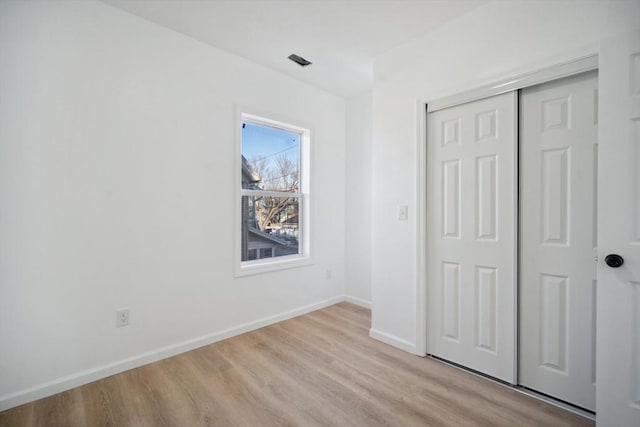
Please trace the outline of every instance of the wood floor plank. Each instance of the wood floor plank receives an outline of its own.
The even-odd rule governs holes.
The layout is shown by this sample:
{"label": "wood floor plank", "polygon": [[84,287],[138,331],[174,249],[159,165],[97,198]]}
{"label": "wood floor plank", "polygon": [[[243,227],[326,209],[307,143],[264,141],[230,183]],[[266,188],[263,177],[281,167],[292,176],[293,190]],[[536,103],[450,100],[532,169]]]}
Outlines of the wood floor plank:
{"label": "wood floor plank", "polygon": [[[299,348],[296,344],[273,328],[269,328],[263,332],[267,337],[265,348],[264,357],[270,357],[273,363],[279,366],[282,372],[288,372],[294,375],[298,382],[307,390],[313,391],[310,401],[322,402],[322,407],[329,409],[334,416],[342,416],[342,424],[363,425],[357,420],[366,420],[369,426],[388,425],[387,421],[392,415],[388,409],[374,406],[354,392],[353,385],[346,381],[337,374],[334,368],[337,358],[328,357],[318,349],[311,348],[306,351],[299,351],[291,352],[290,348]],[[270,331],[274,332],[280,337],[271,341]]]}
{"label": "wood floor plank", "polygon": [[0,413],[0,427],[33,426],[398,426],[593,426],[591,421],[508,388],[429,358],[419,358],[369,338],[370,310],[348,303],[339,304],[166,359]]}
{"label": "wood floor plank", "polygon": [[[331,334],[335,339],[330,341],[328,336],[322,334],[323,329],[314,329],[313,323],[308,317],[298,329],[288,329],[293,333],[306,345],[315,341],[324,343],[320,352],[331,352],[341,356],[332,364],[331,373],[340,381],[344,381],[351,386],[355,395],[366,398],[374,402],[385,401],[392,408],[394,413],[406,414],[405,423],[424,425],[425,423],[450,421],[458,425],[465,425],[469,424],[462,409],[448,405],[442,408],[439,394],[433,394],[433,399],[422,400],[420,394],[411,389],[413,377],[405,377],[406,382],[402,382],[398,372],[392,365],[377,366],[370,353],[354,351],[348,345],[341,345],[339,335]],[[342,339],[347,343],[355,337],[349,336]],[[427,414],[429,419],[424,419]],[[292,327],[288,325],[283,327]]]}
{"label": "wood floor plank", "polygon": [[[483,415],[489,417],[486,421],[488,425],[511,425],[515,422],[521,425],[527,425],[527,420],[532,420],[530,425],[553,425],[558,416],[562,419],[567,412],[558,408],[532,405],[535,409],[544,408],[555,414],[548,416],[530,410],[531,405],[522,406],[521,402],[528,402],[533,400],[517,392],[489,382],[481,378],[472,376],[457,369],[432,360],[426,360],[414,357],[405,353],[398,355],[395,349],[380,343],[374,344],[381,352],[370,352],[372,346],[368,338],[347,333],[348,328],[336,329],[336,324],[326,312],[316,312],[298,321],[305,323],[301,330],[305,330],[304,334],[318,340],[332,340],[331,344],[327,341],[327,345],[336,346],[344,345],[337,350],[343,352],[343,359],[348,360],[349,353],[359,347],[357,354],[368,354],[370,360],[382,359],[384,366],[396,366],[396,375],[400,375],[401,367],[411,377],[422,377],[424,381],[415,382],[408,381],[406,386],[431,387],[439,385],[439,389],[429,391],[432,395],[449,398],[438,403],[452,408],[461,404],[482,407],[483,411],[476,413],[474,423],[481,423]],[[424,370],[427,364],[435,364],[437,369]],[[502,399],[506,392],[511,394],[511,399]],[[511,411],[504,411],[504,405],[511,405]],[[419,399],[418,390],[414,390],[414,398]],[[393,381],[394,376],[389,374],[387,381]],[[589,421],[579,418],[578,422]],[[292,321],[287,325],[294,325]],[[468,412],[463,408],[456,408]]]}
{"label": "wood floor plank", "polygon": [[[333,409],[330,402],[325,402],[326,408],[317,405],[317,395],[305,387],[305,377],[298,375],[291,375],[295,370],[295,366],[288,365],[283,369],[282,361],[267,348],[262,340],[258,344],[250,348],[237,346],[227,349],[229,357],[233,358],[240,366],[251,366],[244,369],[253,373],[256,388],[258,401],[266,401],[272,410],[286,416],[286,424],[293,425],[303,425],[318,426],[330,424],[332,411],[326,409]],[[254,337],[250,333],[246,338]]]}
{"label": "wood floor plank", "polygon": [[163,426],[169,425],[162,417],[160,409],[161,404],[158,398],[158,393],[151,385],[148,376],[152,366],[146,366],[141,368],[131,370],[115,376],[117,383],[117,387],[121,390],[125,390],[131,400],[127,403],[125,410],[127,414],[126,419],[128,424],[142,427]]}

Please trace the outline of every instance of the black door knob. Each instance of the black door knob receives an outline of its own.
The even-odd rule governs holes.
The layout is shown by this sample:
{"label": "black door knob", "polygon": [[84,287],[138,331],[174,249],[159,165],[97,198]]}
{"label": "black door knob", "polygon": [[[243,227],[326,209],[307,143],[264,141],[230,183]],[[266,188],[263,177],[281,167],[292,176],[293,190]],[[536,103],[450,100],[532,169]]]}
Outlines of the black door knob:
{"label": "black door knob", "polygon": [[613,268],[617,268],[623,265],[624,264],[624,260],[620,255],[614,254],[610,254],[605,257],[605,262],[609,267]]}

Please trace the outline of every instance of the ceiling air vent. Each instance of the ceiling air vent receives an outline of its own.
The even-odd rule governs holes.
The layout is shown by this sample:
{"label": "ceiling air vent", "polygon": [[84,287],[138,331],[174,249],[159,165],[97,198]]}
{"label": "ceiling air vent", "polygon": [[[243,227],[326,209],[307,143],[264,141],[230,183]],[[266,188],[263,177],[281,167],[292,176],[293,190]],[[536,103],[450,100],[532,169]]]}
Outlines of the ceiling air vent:
{"label": "ceiling air vent", "polygon": [[288,56],[288,60],[289,59],[294,62],[303,67],[305,67],[312,64],[311,63],[311,62],[295,54],[292,54]]}

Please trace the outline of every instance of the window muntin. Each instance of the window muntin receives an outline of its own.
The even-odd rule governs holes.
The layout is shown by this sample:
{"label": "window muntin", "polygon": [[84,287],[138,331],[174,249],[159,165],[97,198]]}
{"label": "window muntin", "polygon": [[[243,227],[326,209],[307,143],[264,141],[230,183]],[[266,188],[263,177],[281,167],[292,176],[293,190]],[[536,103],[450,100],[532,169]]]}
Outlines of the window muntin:
{"label": "window muntin", "polygon": [[242,173],[240,190],[241,222],[240,268],[277,262],[280,266],[284,260],[297,261],[308,258],[308,243],[303,232],[308,216],[305,206],[308,184],[304,179],[303,173],[308,161],[304,156],[309,138],[308,130],[242,114],[240,148]]}

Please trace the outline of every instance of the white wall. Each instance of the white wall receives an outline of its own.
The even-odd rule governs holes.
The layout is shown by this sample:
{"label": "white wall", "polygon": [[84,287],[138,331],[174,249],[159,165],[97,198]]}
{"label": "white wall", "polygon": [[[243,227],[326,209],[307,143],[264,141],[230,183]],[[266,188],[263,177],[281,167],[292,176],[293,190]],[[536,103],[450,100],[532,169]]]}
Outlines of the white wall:
{"label": "white wall", "polygon": [[[428,34],[396,48],[376,59],[373,110],[373,210],[372,335],[409,351],[421,353],[417,328],[418,321],[417,298],[418,265],[425,260],[417,260],[418,230],[417,217],[418,145],[425,142],[419,140],[418,117],[425,112],[419,106],[419,99],[435,99],[475,87],[509,75],[517,74],[597,52],[599,41],[616,33],[640,27],[640,2],[634,1],[548,1],[498,1],[482,6]],[[407,223],[396,221],[396,205],[409,203],[410,218]]]}
{"label": "white wall", "polygon": [[372,173],[371,160],[372,116],[372,91],[367,91],[346,100],[346,201],[345,236],[345,293],[351,302],[357,303],[365,306],[370,306],[371,296],[372,217]]}
{"label": "white wall", "polygon": [[[17,2],[4,0],[0,4],[0,299],[0,410],[4,408],[243,330],[340,299],[344,295],[345,141],[345,100],[96,1]],[[237,104],[273,113],[276,119],[312,126],[313,265],[259,276],[233,279],[234,177]],[[115,329],[115,308],[131,308],[131,326]]]}

